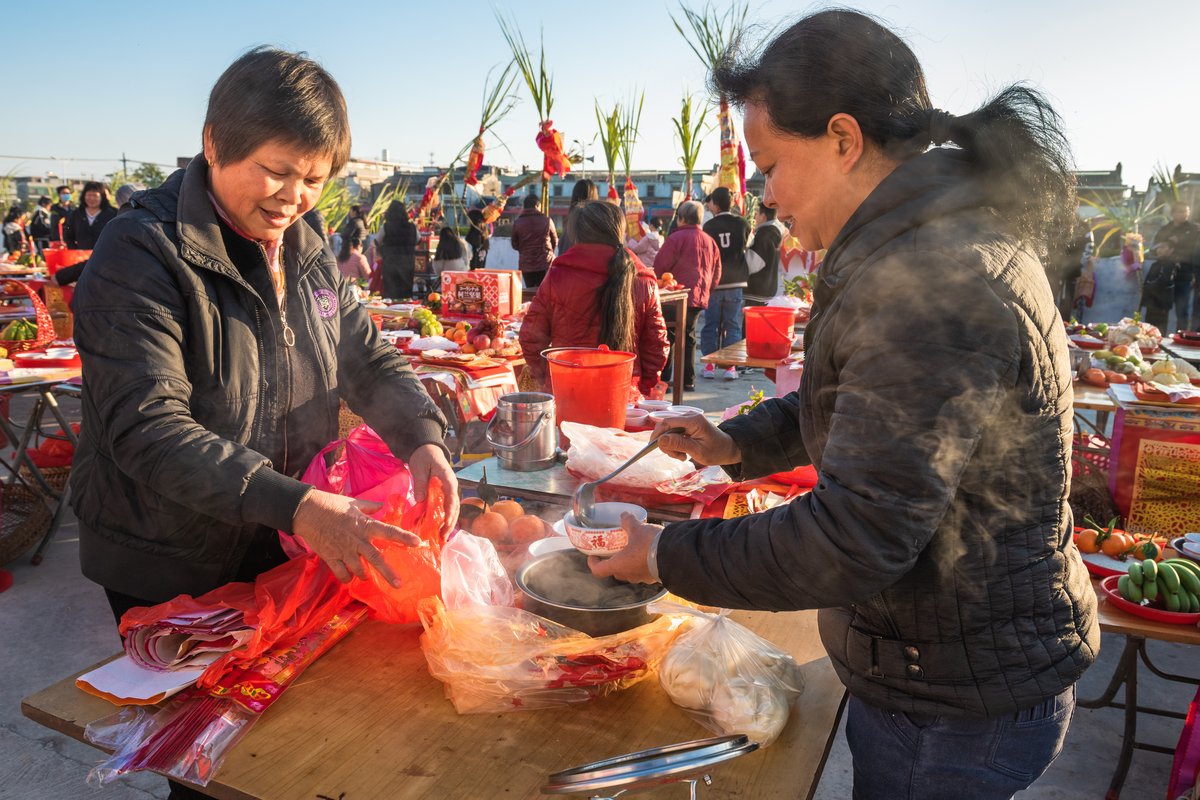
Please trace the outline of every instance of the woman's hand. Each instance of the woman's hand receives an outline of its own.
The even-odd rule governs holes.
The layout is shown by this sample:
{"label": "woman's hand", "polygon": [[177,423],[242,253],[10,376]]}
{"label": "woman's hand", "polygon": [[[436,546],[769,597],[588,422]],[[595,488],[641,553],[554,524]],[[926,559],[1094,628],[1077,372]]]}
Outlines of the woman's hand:
{"label": "woman's hand", "polygon": [[693,413],[662,420],[657,423],[653,433],[656,437],[665,430],[682,429],[681,433],[665,434],[659,441],[659,448],[668,455],[679,460],[685,460],[689,457],[702,466],[736,464],[742,461],[740,450],[731,437],[715,426],[703,415]]}
{"label": "woman's hand", "polygon": [[441,447],[431,444],[426,444],[414,450],[409,459],[409,467],[414,480],[414,491],[416,500],[421,503],[426,497],[430,477],[439,477],[444,489],[444,505],[446,516],[441,535],[443,539],[454,530],[459,512],[459,492],[456,476]]}
{"label": "woman's hand", "polygon": [[621,517],[622,528],[629,534],[629,544],[614,556],[607,558],[592,556],[588,559],[589,568],[596,577],[602,578],[610,576],[630,583],[652,584],[657,582],[656,578],[650,574],[648,564],[649,551],[662,527],[638,521],[633,515],[626,512]]}
{"label": "woman's hand", "polygon": [[300,502],[293,520],[292,533],[301,536],[313,551],[323,559],[341,582],[348,582],[352,577],[365,578],[364,561],[372,566],[391,584],[398,587],[400,582],[385,561],[377,548],[371,544],[371,539],[387,539],[411,546],[418,546],[423,542],[417,535],[372,518],[368,514],[378,510],[379,504],[369,503],[314,489]]}

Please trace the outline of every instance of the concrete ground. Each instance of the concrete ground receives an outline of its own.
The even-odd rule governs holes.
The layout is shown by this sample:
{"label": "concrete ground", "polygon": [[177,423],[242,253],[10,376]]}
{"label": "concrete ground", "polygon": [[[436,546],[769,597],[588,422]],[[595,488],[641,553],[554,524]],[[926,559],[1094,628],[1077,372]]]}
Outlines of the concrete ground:
{"label": "concrete ground", "polygon": [[[99,761],[99,752],[39,726],[20,715],[20,699],[115,652],[120,644],[102,590],[79,575],[77,530],[73,521],[61,529],[40,567],[30,566],[26,556],[6,566],[16,579],[12,588],[0,595],[0,765],[0,800],[73,800],[92,797],[107,800],[143,800],[166,797],[165,782],[154,776],[138,775],[98,790],[85,785],[86,772]],[[1104,796],[1119,751],[1123,712],[1116,709],[1080,710],[1076,714],[1062,755],[1036,785],[1018,797],[1052,800],[1089,800]],[[762,388],[771,396],[774,388],[759,371],[730,382],[698,380],[697,392],[689,394],[685,401],[714,412],[744,401],[752,388]],[[1159,800],[1164,794],[1170,768],[1170,757],[1137,751],[1122,797],[1128,800]],[[839,731],[815,797],[819,800],[842,800],[851,796],[851,762],[843,731]],[[1138,698],[1143,705],[1185,710],[1194,690],[1144,674]],[[1106,685],[1123,643],[1120,637],[1105,636],[1100,661],[1078,684],[1081,696],[1095,697]],[[1168,672],[1195,673],[1195,652],[1182,645],[1151,643],[1151,657]],[[1142,740],[1174,747],[1182,722],[1143,716],[1139,721]]]}

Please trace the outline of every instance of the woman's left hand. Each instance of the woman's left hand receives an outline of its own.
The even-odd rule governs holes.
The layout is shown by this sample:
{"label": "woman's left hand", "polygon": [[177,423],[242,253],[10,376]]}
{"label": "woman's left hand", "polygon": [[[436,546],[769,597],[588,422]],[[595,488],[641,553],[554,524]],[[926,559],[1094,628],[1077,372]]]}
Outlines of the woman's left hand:
{"label": "woman's left hand", "polygon": [[430,478],[435,477],[439,478],[444,488],[444,505],[446,517],[441,533],[443,538],[455,529],[459,512],[459,492],[456,476],[441,447],[431,444],[425,444],[414,450],[409,459],[409,467],[413,477],[415,498],[419,503],[425,499]]}
{"label": "woman's left hand", "polygon": [[629,534],[629,541],[626,547],[612,557],[606,558],[592,556],[588,558],[588,565],[594,576],[602,578],[610,576],[631,583],[653,584],[659,581],[649,573],[648,556],[657,534],[662,530],[661,526],[639,522],[632,514],[623,513],[621,518],[622,528]]}

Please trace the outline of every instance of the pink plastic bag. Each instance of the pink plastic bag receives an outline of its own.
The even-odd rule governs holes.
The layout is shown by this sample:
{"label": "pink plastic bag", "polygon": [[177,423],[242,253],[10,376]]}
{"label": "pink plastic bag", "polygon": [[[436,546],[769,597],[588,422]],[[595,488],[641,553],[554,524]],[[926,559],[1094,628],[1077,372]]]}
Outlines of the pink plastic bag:
{"label": "pink plastic bag", "polygon": [[[440,532],[444,521],[443,488],[439,482],[431,480],[426,501],[416,503],[411,474],[406,463],[393,455],[388,447],[372,429],[365,425],[354,429],[345,439],[333,441],[316,455],[301,479],[321,490],[383,505],[372,517],[420,535],[424,543],[417,548],[383,540],[372,541],[401,582],[400,588],[390,586],[376,570],[367,565],[365,579],[353,579],[349,585],[350,595],[368,605],[374,618],[394,625],[417,621],[417,604],[422,598],[439,595],[441,562],[439,555],[443,543]],[[311,552],[302,538],[280,531],[282,548],[290,555]],[[338,456],[331,465],[326,459],[335,451]]]}

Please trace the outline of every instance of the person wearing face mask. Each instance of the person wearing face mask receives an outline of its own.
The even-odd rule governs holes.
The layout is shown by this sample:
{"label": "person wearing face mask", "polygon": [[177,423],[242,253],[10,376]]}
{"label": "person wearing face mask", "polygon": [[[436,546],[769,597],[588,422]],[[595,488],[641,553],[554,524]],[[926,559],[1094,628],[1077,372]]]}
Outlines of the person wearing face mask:
{"label": "person wearing face mask", "polygon": [[60,242],[60,222],[66,220],[75,209],[75,205],[72,201],[72,192],[70,186],[62,185],[55,189],[58,201],[51,206],[51,225],[50,242]]}
{"label": "person wearing face mask", "polygon": [[[396,580],[371,540],[387,539],[415,546],[418,537],[369,517],[359,502],[315,489],[298,479],[318,451],[337,437],[340,399],[366,420],[412,471],[418,500],[435,477],[445,486],[446,531],[457,520],[458,486],[443,443],[447,423],[403,357],[383,340],[318,234],[300,220],[350,156],[350,133],[345,100],[336,82],[321,66],[300,54],[260,46],[234,61],[213,86],[202,132],[203,153],[157,188],[136,194],[99,240],[74,294],[75,339],[83,363],[82,432],[71,475],[72,502],[79,522],[81,572],[104,588],[116,619],[133,606],[156,604],[182,593],[197,595],[234,580],[249,580],[284,561],[277,530],[300,535],[341,581],[364,575],[367,562],[392,582]],[[189,796],[176,785],[171,797]]]}
{"label": "person wearing face mask", "polygon": [[92,250],[105,227],[117,215],[117,210],[109,200],[105,186],[101,182],[89,181],[84,185],[81,205],[73,210],[67,218],[63,230],[63,241],[69,249]]}
{"label": "person wearing face mask", "polygon": [[807,250],[828,249],[818,272],[799,390],[715,426],[702,416],[676,417],[659,426],[685,429],[659,439],[661,450],[750,479],[810,463],[818,474],[814,490],[772,510],[729,520],[705,519],[655,526],[624,517],[631,544],[614,558],[590,562],[594,574],[662,585],[688,600],[720,607],[780,611],[818,608],[821,639],[849,695],[846,736],[853,756],[855,800],[1001,800],[1031,785],[1060,752],[1075,705],[1075,683],[1096,658],[1100,644],[1096,595],[1073,539],[1069,494],[1072,432],[1072,371],[1066,335],[1038,254],[1063,215],[1074,214],[1074,175],[1059,116],[1038,92],[1023,86],[1008,87],[976,111],[956,116],[933,105],[916,55],[896,34],[860,12],[831,9],[802,18],[749,57],[727,54],[711,79],[724,98],[742,108],[748,153],[766,179],[763,200]]}

